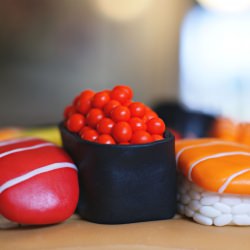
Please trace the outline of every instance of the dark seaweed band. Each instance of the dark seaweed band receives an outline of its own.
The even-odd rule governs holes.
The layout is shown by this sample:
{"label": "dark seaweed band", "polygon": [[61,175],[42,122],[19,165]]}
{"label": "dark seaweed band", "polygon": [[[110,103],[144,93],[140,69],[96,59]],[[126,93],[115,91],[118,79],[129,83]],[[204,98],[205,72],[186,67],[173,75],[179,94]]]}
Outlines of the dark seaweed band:
{"label": "dark seaweed band", "polygon": [[78,135],[71,133],[61,123],[59,127],[62,135],[62,139],[65,150],[69,153],[75,162],[79,169],[80,194],[80,198],[78,206],[78,212],[82,218],[95,222],[108,224],[129,223],[143,221],[166,219],[172,218],[176,211],[176,175],[174,145],[174,136],[166,130],[165,139],[147,144],[133,145],[108,145],[89,142],[80,139]]}

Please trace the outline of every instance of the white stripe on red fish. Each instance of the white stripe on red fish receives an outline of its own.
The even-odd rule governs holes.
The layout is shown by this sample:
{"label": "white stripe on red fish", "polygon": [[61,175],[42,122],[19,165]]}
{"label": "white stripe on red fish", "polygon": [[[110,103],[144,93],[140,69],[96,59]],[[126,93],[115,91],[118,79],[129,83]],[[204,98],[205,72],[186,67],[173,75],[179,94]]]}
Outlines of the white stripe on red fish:
{"label": "white stripe on red fish", "polygon": [[13,186],[25,181],[37,175],[51,171],[63,168],[71,168],[77,171],[77,167],[73,164],[68,162],[62,162],[60,163],[55,163],[45,166],[38,168],[23,175],[12,179],[6,182],[0,186],[0,194],[7,189],[12,187]]}

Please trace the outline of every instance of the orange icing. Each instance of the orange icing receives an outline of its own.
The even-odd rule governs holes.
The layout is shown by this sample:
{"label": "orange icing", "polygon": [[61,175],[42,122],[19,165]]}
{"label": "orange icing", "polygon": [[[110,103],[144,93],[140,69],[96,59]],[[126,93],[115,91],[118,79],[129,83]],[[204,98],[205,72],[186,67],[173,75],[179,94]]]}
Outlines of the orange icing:
{"label": "orange icing", "polygon": [[197,139],[193,140],[179,140],[176,144],[177,168],[181,173],[199,186],[209,191],[214,192],[250,195],[250,147],[246,146],[246,145],[223,141],[218,139]]}
{"label": "orange icing", "polygon": [[224,118],[218,118],[215,122],[211,132],[211,136],[225,140],[238,142],[249,145],[250,147],[250,123],[248,122],[233,122],[232,120]]}

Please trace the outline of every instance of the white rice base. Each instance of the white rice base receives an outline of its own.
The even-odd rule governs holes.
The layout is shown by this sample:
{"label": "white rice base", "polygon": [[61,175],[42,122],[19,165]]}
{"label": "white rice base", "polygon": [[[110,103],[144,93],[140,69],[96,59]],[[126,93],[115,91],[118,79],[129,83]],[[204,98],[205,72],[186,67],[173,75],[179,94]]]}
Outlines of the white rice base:
{"label": "white rice base", "polygon": [[178,177],[177,207],[178,213],[186,216],[193,219],[195,221],[200,224],[207,225],[223,226],[227,225],[248,226],[250,225],[250,195],[221,194],[207,191],[195,184],[191,182],[181,174]]}

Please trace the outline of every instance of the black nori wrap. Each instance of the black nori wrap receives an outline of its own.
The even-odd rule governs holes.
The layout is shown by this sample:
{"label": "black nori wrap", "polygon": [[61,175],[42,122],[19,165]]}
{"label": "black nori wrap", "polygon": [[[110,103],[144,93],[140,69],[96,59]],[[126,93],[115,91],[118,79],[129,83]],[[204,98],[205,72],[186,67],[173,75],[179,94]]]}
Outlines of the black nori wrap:
{"label": "black nori wrap", "polygon": [[68,131],[61,122],[59,127],[61,132],[63,144],[65,149],[75,162],[79,169],[80,197],[78,208],[78,212],[81,217],[90,221],[98,223],[111,224],[117,224],[166,219],[172,218],[176,211],[176,176],[174,138],[170,132],[166,131],[165,140],[139,145],[104,145],[82,140],[79,136]]}

